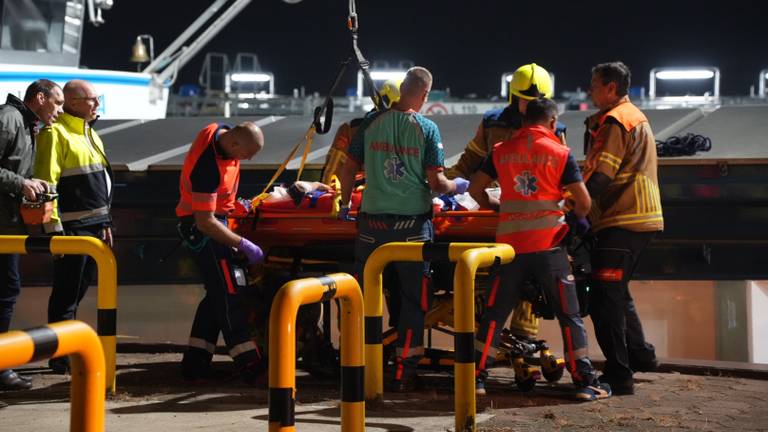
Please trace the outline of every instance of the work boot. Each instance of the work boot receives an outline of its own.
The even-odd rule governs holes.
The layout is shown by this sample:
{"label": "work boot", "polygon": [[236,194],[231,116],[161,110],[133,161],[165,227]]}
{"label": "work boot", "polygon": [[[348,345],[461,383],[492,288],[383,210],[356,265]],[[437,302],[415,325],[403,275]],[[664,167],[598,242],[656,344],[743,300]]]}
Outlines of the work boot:
{"label": "work boot", "polygon": [[613,379],[611,376],[602,375],[598,378],[600,382],[605,382],[610,384],[612,391],[613,395],[634,395],[634,378],[622,379]]}
{"label": "work boot", "polygon": [[476,384],[475,388],[476,392],[476,396],[486,396],[486,380],[488,376],[488,372],[485,370],[478,370],[476,377]]}
{"label": "work boot", "polygon": [[607,398],[612,395],[612,389],[610,385],[606,383],[595,382],[591,385],[577,388],[575,396],[578,401],[594,401]]}
{"label": "work boot", "polygon": [[659,364],[658,360],[655,358],[650,359],[652,360],[646,361],[632,361],[630,358],[630,368],[635,372],[655,372],[658,370]]}
{"label": "work boot", "polygon": [[247,385],[259,388],[266,388],[268,383],[268,370],[267,361],[264,359],[260,359],[250,363],[239,371],[241,380],[247,384]]}
{"label": "work boot", "polygon": [[33,385],[31,379],[21,376],[11,369],[8,369],[0,372],[0,390],[7,391],[22,390],[26,390],[31,389]]}
{"label": "work boot", "polygon": [[414,391],[420,388],[421,384],[420,378],[417,374],[413,374],[409,376],[404,376],[400,379],[393,379],[386,381],[385,386],[385,390],[388,392],[401,393],[405,393]]}
{"label": "work boot", "polygon": [[48,364],[54,374],[58,374],[65,375],[71,373],[69,357],[65,356],[61,357],[53,358],[49,359]]}
{"label": "work boot", "polygon": [[199,356],[191,355],[186,352],[181,362],[181,375],[186,381],[193,382],[199,382],[204,381],[210,377],[210,360],[204,359]]}
{"label": "work boot", "polygon": [[404,363],[402,357],[397,357],[391,368],[387,371],[385,385],[385,390],[389,392],[401,393],[413,391],[421,387],[420,379],[417,373],[415,365],[411,365],[410,363]]}

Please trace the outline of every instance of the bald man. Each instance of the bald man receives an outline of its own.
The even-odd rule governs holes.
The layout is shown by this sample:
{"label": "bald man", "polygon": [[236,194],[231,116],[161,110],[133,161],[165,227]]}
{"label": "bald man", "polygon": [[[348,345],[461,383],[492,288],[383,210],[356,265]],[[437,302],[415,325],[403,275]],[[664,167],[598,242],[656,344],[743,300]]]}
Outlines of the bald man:
{"label": "bald man", "polygon": [[192,326],[187,350],[182,358],[182,376],[191,381],[205,380],[209,375],[211,362],[220,333],[222,333],[230,355],[242,380],[251,385],[263,385],[266,371],[266,359],[262,357],[250,337],[246,307],[240,294],[246,283],[244,268],[232,260],[236,251],[244,254],[251,266],[263,262],[263,254],[260,248],[249,240],[230,231],[227,226],[227,215],[233,210],[239,182],[240,161],[250,159],[263,148],[264,142],[263,132],[254,123],[246,122],[234,127],[220,124],[210,124],[199,133],[186,156],[180,179],[180,199],[176,208],[179,235],[192,256],[202,277],[206,292],[197,309]]}
{"label": "bald man", "polygon": [[[64,85],[64,111],[52,125],[38,134],[34,176],[55,185],[59,195],[51,221],[42,227],[48,233],[95,237],[112,246],[111,218],[110,213],[113,180],[112,171],[105,153],[103,143],[91,125],[98,117],[97,112],[100,105],[99,95],[91,83],[80,80],[72,80]],[[86,255],[65,255],[54,258],[53,287],[48,307],[48,323],[76,318],[77,307],[93,280],[96,270],[96,262]],[[68,356],[49,360],[49,364],[55,373],[67,373],[69,369]]]}

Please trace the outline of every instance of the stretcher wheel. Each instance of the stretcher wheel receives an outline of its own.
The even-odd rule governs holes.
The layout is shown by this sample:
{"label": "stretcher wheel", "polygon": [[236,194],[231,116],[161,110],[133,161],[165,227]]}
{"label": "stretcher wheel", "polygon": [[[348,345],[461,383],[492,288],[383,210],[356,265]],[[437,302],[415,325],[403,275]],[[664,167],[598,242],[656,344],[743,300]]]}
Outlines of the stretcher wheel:
{"label": "stretcher wheel", "polygon": [[558,381],[562,378],[564,371],[564,361],[560,359],[553,355],[549,354],[549,355],[542,356],[541,360],[542,372],[543,376],[548,382],[553,383]]}
{"label": "stretcher wheel", "polygon": [[563,368],[558,368],[558,369],[551,371],[543,371],[543,375],[546,380],[550,383],[554,383],[558,381],[562,378],[564,372]]}

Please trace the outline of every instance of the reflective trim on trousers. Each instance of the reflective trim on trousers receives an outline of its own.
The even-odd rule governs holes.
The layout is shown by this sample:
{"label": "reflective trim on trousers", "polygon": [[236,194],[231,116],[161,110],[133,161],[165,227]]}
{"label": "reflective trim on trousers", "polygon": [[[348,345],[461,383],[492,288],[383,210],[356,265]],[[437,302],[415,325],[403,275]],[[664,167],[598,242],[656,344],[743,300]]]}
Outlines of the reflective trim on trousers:
{"label": "reflective trim on trousers", "polygon": [[215,345],[203,339],[193,337],[189,337],[188,346],[191,347],[201,349],[213,354],[215,353]]}
{"label": "reflective trim on trousers", "polygon": [[251,340],[244,342],[234,346],[229,350],[229,355],[234,358],[240,355],[249,351],[256,351],[256,346]]}

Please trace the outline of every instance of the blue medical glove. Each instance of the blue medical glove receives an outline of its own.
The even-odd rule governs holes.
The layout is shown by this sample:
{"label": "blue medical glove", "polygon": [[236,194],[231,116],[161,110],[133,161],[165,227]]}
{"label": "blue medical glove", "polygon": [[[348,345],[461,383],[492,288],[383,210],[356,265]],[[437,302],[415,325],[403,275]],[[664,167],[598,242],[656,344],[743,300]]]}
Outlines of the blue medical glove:
{"label": "blue medical glove", "polygon": [[351,217],[349,214],[350,210],[350,206],[348,205],[341,205],[337,216],[339,220],[346,221],[355,221],[355,218]]}
{"label": "blue medical glove", "polygon": [[465,179],[460,177],[457,177],[452,180],[454,181],[456,186],[455,193],[456,194],[461,194],[465,193],[468,189],[470,183],[469,181]]}
{"label": "blue medical glove", "polygon": [[242,198],[238,198],[237,200],[246,210],[249,214],[252,210],[252,204],[251,200],[246,199]]}
{"label": "blue medical glove", "polygon": [[249,240],[243,237],[240,242],[237,248],[239,252],[243,253],[246,257],[250,265],[258,264],[263,263],[264,259],[264,253],[260,247]]}

